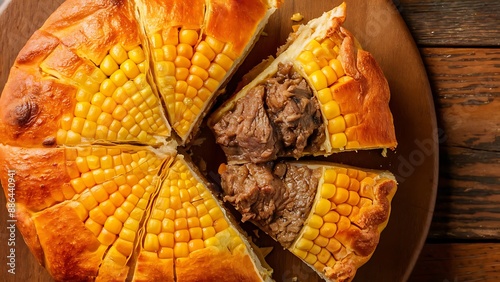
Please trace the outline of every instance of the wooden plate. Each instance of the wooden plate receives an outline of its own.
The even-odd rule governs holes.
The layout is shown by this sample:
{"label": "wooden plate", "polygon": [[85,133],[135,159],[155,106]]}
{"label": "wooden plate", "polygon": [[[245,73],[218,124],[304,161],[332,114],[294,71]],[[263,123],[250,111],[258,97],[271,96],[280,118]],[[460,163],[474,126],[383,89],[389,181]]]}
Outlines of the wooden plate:
{"label": "wooden plate", "polygon": [[[380,243],[371,260],[358,271],[355,281],[399,281],[408,279],[427,235],[434,207],[438,173],[438,148],[439,136],[432,97],[426,73],[417,48],[395,5],[389,0],[346,0],[348,6],[346,27],[358,38],[364,48],[372,53],[380,64],[389,82],[392,94],[390,104],[394,117],[399,146],[395,152],[390,152],[384,158],[379,150],[354,153],[343,153],[332,156],[328,160],[367,168],[388,169],[396,175],[400,184],[394,200],[390,221],[382,235]],[[2,4],[0,11],[0,49],[2,53],[0,60],[0,92],[3,87],[14,59],[26,41],[62,1],[13,0]],[[300,12],[304,17],[303,23],[340,4],[340,1],[323,0],[307,1],[285,0],[284,4],[272,18],[266,29],[266,36],[262,36],[252,52],[233,78],[235,82],[253,66],[269,55],[274,55],[277,47],[284,43],[294,23],[290,19],[292,14]],[[0,248],[1,276],[10,281],[51,281],[50,277],[29,252],[20,234],[16,234],[16,275],[7,274],[6,262],[8,234],[2,226]],[[317,275],[297,258],[282,249],[261,232],[260,238],[255,242],[261,246],[275,246],[267,260],[274,269],[274,280],[279,281],[292,281],[295,277],[299,281],[320,281]],[[0,227],[7,223],[6,213],[0,212]],[[209,163],[209,171],[216,172],[216,164]],[[5,198],[1,192],[0,206],[5,206]]]}

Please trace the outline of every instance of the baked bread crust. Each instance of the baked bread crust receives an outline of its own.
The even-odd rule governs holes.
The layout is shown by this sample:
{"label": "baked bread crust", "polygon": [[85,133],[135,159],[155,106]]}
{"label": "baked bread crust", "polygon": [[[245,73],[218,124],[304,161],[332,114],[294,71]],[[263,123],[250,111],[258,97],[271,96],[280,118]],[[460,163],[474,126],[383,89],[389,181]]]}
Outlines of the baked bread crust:
{"label": "baked bread crust", "polygon": [[[262,281],[258,271],[254,269],[251,257],[246,252],[235,250],[232,254],[227,250],[222,251],[214,247],[209,247],[193,253],[187,258],[180,258],[176,260],[175,267],[178,282],[216,281],[226,282],[239,281],[251,282],[256,281]],[[201,267],[204,271],[198,271]]]}

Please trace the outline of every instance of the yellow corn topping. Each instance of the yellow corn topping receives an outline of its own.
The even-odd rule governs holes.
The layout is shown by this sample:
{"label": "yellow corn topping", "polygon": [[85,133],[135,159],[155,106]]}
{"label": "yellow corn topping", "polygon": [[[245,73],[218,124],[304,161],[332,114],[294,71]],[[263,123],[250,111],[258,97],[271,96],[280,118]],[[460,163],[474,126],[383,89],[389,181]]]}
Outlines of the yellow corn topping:
{"label": "yellow corn topping", "polygon": [[333,268],[336,262],[344,258],[347,254],[348,250],[342,241],[342,237],[336,236],[341,232],[357,227],[351,226],[351,222],[355,222],[356,217],[368,207],[372,206],[374,198],[373,192],[373,188],[376,183],[375,177],[378,176],[374,173],[369,173],[359,170],[351,168],[335,167],[324,168],[323,175],[323,182],[319,188],[317,198],[311,210],[311,214],[307,220],[300,234],[290,249],[294,254],[303,259],[320,272],[324,272],[326,267]]}
{"label": "yellow corn topping", "polygon": [[191,171],[183,159],[178,158],[168,170],[167,175],[162,184],[145,225],[146,232],[142,244],[142,251],[156,254],[159,259],[180,259],[189,257],[190,253],[207,248],[217,248],[221,250],[237,251],[246,251],[246,247],[237,230],[232,227],[217,200],[204,185]]}
{"label": "yellow corn topping", "polygon": [[162,162],[155,154],[149,151],[129,151],[123,148],[92,146],[94,147],[81,147],[77,149],[66,149],[67,169],[71,179],[70,184],[71,188],[67,187],[64,191],[64,197],[71,201],[71,205],[87,228],[93,233],[101,244],[105,246],[110,246],[106,258],[125,266],[127,261],[132,254],[133,249],[142,218],[152,195],[156,189],[158,178],[157,174]]}
{"label": "yellow corn topping", "polygon": [[171,28],[152,35],[150,39],[153,49],[154,70],[160,91],[165,101],[170,124],[182,139],[186,140],[193,126],[226,75],[233,65],[235,56],[230,44],[226,44],[212,37],[200,33],[200,30],[180,28]]}
{"label": "yellow corn topping", "polygon": [[166,136],[170,135],[170,129],[166,122],[159,98],[153,91],[146,77],[148,69],[146,57],[141,46],[137,46],[125,49],[119,43],[111,48],[107,54],[97,67],[86,65],[82,66],[70,78],[78,88],[75,107],[73,112],[67,114],[62,117],[56,139],[58,144],[74,145],[96,140],[117,141],[137,141],[149,144],[156,144],[155,135]]}
{"label": "yellow corn topping", "polygon": [[321,109],[327,121],[328,135],[332,148],[338,150],[342,150],[352,148],[356,148],[359,144],[353,130],[348,130],[358,124],[355,114],[348,114],[344,115],[337,101],[333,98],[332,93],[337,88],[353,78],[346,76],[343,68],[338,58],[340,44],[329,38],[320,40],[313,39],[297,57],[297,61],[305,73],[310,84],[314,88],[317,97],[321,105]]}

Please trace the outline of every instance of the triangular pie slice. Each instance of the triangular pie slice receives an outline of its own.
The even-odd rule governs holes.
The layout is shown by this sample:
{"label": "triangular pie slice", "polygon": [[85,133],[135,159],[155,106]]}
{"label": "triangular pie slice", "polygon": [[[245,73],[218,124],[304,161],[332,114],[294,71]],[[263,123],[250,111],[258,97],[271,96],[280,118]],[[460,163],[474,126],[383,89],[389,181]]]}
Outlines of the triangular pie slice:
{"label": "triangular pie slice", "polygon": [[[0,149],[1,179],[6,195],[8,187],[8,171],[14,171],[12,178],[16,181],[16,200],[11,217],[17,219],[17,225],[30,249],[38,260],[57,281],[99,279],[106,281],[124,280],[128,272],[128,262],[135,248],[138,232],[149,202],[159,183],[159,172],[161,167],[173,159],[172,153],[155,151],[142,147],[95,146],[64,148],[20,148],[1,145]],[[25,162],[31,163],[28,167]]]}
{"label": "triangular pie slice", "polygon": [[270,17],[282,1],[278,0],[255,0],[251,1],[221,0],[158,1],[139,0],[138,6],[141,22],[146,33],[147,41],[152,58],[154,73],[158,88],[165,102],[169,121],[175,131],[179,135],[182,144],[186,143],[196,132],[205,114],[215,99],[218,93],[223,91],[225,84],[252,48]]}
{"label": "triangular pie slice", "polygon": [[209,189],[206,181],[202,178],[197,170],[186,161],[182,155],[178,155],[172,165],[167,172],[145,222],[144,232],[133,278],[134,281],[175,281],[182,282],[211,281],[271,281],[271,273],[264,261],[260,259],[246,238],[241,232]]}
{"label": "triangular pie slice", "polygon": [[141,40],[139,25],[135,20],[132,1],[66,1],[29,40],[16,59],[0,101],[0,127],[5,136],[2,143],[20,146],[39,146],[51,147],[63,144],[72,145],[99,142],[139,142],[152,145],[163,143],[170,134],[170,127],[164,115],[160,98],[157,94],[150,77],[149,64],[149,56]]}
{"label": "triangular pie slice", "polygon": [[368,170],[331,163],[307,162],[281,162],[276,163],[232,165],[221,165],[220,170],[222,180],[221,184],[225,194],[224,200],[230,202],[242,215],[242,221],[251,221],[283,246],[301,259],[317,272],[320,276],[328,281],[351,281],[359,267],[369,260],[378,244],[381,232],[388,222],[391,208],[391,201],[397,189],[397,184],[393,175],[386,171]]}
{"label": "triangular pie slice", "polygon": [[230,162],[266,162],[284,156],[298,158],[305,155],[326,155],[347,150],[382,149],[393,148],[397,146],[392,115],[389,108],[390,91],[386,78],[372,55],[361,48],[355,39],[342,25],[345,19],[345,3],[309,22],[290,35],[289,42],[280,48],[279,56],[265,65],[258,75],[228,100],[210,117],[209,126],[213,129],[218,144],[222,146]]}

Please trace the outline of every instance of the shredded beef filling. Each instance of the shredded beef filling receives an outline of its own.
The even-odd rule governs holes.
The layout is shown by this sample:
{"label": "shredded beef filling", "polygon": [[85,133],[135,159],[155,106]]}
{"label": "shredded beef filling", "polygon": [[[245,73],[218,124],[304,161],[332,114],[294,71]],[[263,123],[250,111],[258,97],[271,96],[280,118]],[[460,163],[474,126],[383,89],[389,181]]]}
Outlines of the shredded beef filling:
{"label": "shredded beef filling", "polygon": [[242,215],[242,221],[250,220],[279,242],[285,247],[289,247],[297,237],[310,211],[316,192],[321,173],[319,169],[313,170],[305,166],[298,166],[282,163],[269,163],[263,164],[229,165],[226,171],[221,175],[222,181],[222,187],[226,195],[223,200],[230,202]]}
{"label": "shredded beef filling", "polygon": [[249,161],[258,163],[274,160],[279,156],[290,156],[299,158],[304,151],[317,151],[325,139],[324,126],[318,102],[304,78],[293,70],[293,64],[279,64],[277,75],[268,79],[262,84],[250,90],[246,96],[237,101],[234,109],[226,114],[213,128],[216,136],[216,140],[223,148],[229,161]]}
{"label": "shredded beef filling", "polygon": [[213,127],[216,137],[216,142],[222,146],[229,160],[234,161],[242,160],[256,162],[271,160],[275,159],[278,151],[276,137],[268,117],[264,108],[264,100],[265,90],[264,86],[257,86],[248,92],[246,96],[239,100],[233,112],[225,116]]}

